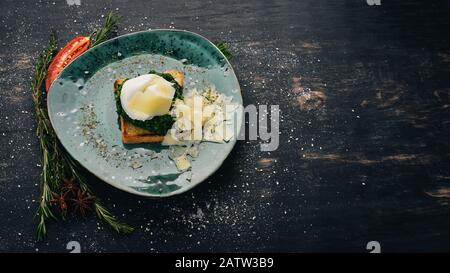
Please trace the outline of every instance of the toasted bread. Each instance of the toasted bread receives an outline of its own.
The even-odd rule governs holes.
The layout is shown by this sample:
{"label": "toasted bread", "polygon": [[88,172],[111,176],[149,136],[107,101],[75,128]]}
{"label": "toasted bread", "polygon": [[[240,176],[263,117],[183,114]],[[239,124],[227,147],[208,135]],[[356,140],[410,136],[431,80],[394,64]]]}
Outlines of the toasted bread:
{"label": "toasted bread", "polygon": [[[128,122],[122,117],[120,117],[120,123],[122,138],[122,142],[125,144],[149,143],[154,142],[162,142],[164,138],[164,135],[159,135],[152,132],[143,128],[138,127]],[[182,72],[175,70],[169,70],[162,72],[164,73],[171,74],[176,82],[181,86],[185,85],[184,84],[184,75]],[[125,80],[119,79],[114,82],[114,91],[118,90],[118,86]]]}

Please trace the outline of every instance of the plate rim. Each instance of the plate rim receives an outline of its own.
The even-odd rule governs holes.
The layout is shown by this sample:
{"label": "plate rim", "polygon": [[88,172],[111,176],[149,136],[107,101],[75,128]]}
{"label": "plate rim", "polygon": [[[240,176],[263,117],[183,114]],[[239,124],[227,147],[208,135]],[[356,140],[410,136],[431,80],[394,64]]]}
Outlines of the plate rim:
{"label": "plate rim", "polygon": [[[101,177],[90,170],[87,166],[77,159],[75,157],[66,146],[61,139],[55,126],[51,113],[52,112],[49,97],[51,92],[50,91],[60,76],[72,63],[63,68],[56,79],[51,84],[47,96],[47,109],[49,118],[56,135],[59,141],[72,158],[82,166],[86,170],[100,180],[108,184],[117,189],[121,190],[130,194],[153,199],[157,199],[175,196],[186,192],[193,189],[213,175],[223,164],[226,159],[227,159],[234,148],[237,141],[236,138],[230,140],[231,145],[223,161],[212,170],[206,177],[190,187],[187,187],[178,191],[174,191],[158,195],[154,195],[149,193],[137,191],[128,186],[123,185],[119,183],[111,182]],[[99,46],[127,36],[136,35],[143,33],[157,32],[164,31],[188,33],[199,37],[210,43],[222,56],[224,60],[233,73],[233,74],[236,79],[238,89],[242,102],[241,106],[243,107],[243,102],[242,93],[239,81],[233,67],[232,66],[228,59],[217,46],[208,39],[202,35],[191,31],[180,29],[174,29],[161,28],[157,29],[138,31],[124,34],[110,39],[99,44],[94,47],[87,50],[78,56],[76,59],[84,55]],[[236,135],[239,135],[241,130],[242,124],[244,117],[240,114],[241,118],[238,121],[237,131]]]}

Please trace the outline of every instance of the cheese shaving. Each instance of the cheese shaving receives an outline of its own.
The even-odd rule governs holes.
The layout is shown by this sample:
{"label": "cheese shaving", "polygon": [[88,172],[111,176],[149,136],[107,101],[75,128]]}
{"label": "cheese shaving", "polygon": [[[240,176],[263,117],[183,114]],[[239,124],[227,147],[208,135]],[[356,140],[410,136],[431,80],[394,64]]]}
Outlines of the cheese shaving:
{"label": "cheese shaving", "polygon": [[200,142],[205,141],[219,143],[224,143],[230,141],[234,136],[231,120],[238,106],[232,103],[232,97],[220,93],[212,86],[201,92],[196,89],[192,89],[185,95],[184,100],[176,100],[170,113],[175,119],[172,129],[168,131],[162,144],[167,146],[171,146],[170,157],[175,163],[177,167],[180,171],[185,171],[190,168],[190,163],[188,168],[186,161],[188,155],[193,159],[199,156],[199,151],[198,146]]}

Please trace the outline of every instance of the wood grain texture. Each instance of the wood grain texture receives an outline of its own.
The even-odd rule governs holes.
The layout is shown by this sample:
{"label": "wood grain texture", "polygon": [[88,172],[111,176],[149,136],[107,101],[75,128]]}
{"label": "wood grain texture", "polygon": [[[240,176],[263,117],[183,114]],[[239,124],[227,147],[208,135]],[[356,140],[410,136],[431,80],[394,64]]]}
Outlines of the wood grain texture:
{"label": "wood grain texture", "polygon": [[[113,251],[289,251],[365,251],[366,242],[380,241],[382,251],[450,251],[450,145],[450,40],[446,32],[450,27],[449,1],[389,3],[382,0],[382,6],[368,6],[364,0],[344,1],[283,0],[279,1],[125,1],[81,1],[81,6],[69,5],[64,1],[2,1],[3,11],[0,15],[0,81],[1,85],[0,168],[0,251],[65,251],[66,242],[78,240],[84,252]],[[272,153],[260,152],[258,141],[240,141],[220,170],[206,182],[188,193],[164,200],[147,200],[121,192],[92,177],[91,182],[99,196],[114,213],[137,228],[135,233],[126,237],[117,236],[94,220],[82,221],[75,219],[50,225],[48,242],[35,243],[33,221],[38,199],[39,152],[34,133],[34,120],[29,92],[29,82],[34,61],[52,29],[57,30],[61,45],[75,35],[86,34],[101,23],[101,16],[116,8],[123,17],[119,34],[152,28],[178,28],[198,32],[213,41],[223,41],[229,44],[234,57],[232,63],[240,81],[245,104],[278,104],[282,110],[280,148]]]}

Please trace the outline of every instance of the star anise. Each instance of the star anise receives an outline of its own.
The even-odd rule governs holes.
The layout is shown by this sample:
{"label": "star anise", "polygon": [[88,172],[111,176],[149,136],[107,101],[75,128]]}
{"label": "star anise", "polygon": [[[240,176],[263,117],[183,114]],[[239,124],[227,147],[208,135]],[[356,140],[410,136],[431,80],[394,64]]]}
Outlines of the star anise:
{"label": "star anise", "polygon": [[77,190],[78,192],[78,187],[74,181],[75,181],[74,178],[69,178],[71,179],[64,179],[63,182],[64,183],[62,188],[62,192],[63,192],[72,196],[76,196]]}
{"label": "star anise", "polygon": [[95,197],[90,195],[84,191],[78,190],[77,195],[76,193],[76,198],[70,199],[73,201],[74,209],[75,211],[80,213],[82,215],[81,216],[85,217],[87,213],[91,208],[90,206],[95,198]]}
{"label": "star anise", "polygon": [[68,208],[66,200],[66,193],[61,193],[59,194],[55,192],[52,192],[52,198],[50,201],[51,204],[57,204],[62,213],[64,216],[67,212],[67,208]]}

